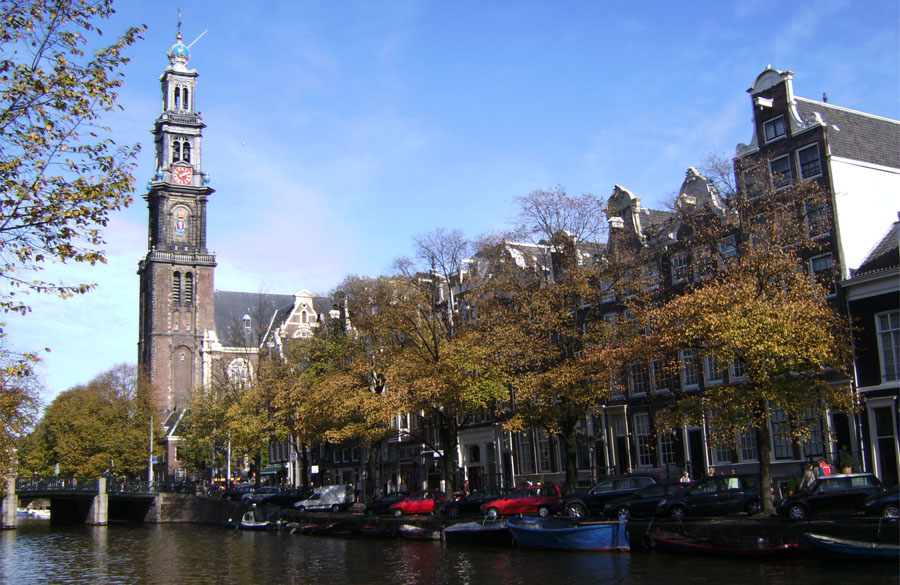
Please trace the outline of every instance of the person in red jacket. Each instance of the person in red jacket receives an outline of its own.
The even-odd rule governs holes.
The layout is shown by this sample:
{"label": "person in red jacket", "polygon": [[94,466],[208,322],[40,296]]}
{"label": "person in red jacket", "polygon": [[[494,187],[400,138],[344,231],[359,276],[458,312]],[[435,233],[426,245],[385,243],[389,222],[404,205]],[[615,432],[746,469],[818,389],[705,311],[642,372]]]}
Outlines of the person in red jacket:
{"label": "person in red jacket", "polygon": [[819,468],[818,466],[817,474],[819,477],[830,476],[832,473],[831,467],[826,460],[822,459],[819,463]]}

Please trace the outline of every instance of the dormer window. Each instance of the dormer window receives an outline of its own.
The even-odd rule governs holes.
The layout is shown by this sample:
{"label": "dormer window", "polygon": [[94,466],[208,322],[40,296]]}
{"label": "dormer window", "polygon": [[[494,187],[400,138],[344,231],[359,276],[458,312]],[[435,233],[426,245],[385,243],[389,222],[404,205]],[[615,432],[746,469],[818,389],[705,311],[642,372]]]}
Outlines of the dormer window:
{"label": "dormer window", "polygon": [[764,123],[765,142],[767,143],[784,138],[786,131],[785,124],[783,116],[779,116]]}
{"label": "dormer window", "polygon": [[242,319],[243,327],[244,329],[248,334],[251,330],[251,326],[252,320],[250,316],[246,314],[245,314]]}

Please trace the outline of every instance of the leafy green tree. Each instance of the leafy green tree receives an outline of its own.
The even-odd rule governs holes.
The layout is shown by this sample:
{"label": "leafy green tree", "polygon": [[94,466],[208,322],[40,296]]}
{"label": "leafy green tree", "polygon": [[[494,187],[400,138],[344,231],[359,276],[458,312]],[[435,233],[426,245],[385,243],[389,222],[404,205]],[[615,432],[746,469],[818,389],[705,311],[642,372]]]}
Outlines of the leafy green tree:
{"label": "leafy green tree", "polygon": [[565,452],[566,490],[572,492],[577,484],[576,452],[579,423],[608,395],[608,376],[597,368],[602,361],[584,350],[608,336],[610,327],[591,311],[600,301],[600,282],[612,272],[599,240],[604,236],[605,218],[603,201],[591,195],[569,196],[561,186],[549,191],[535,191],[518,200],[520,221],[519,235],[533,241],[516,243],[505,239],[483,248],[480,254],[481,283],[473,289],[472,302],[478,306],[479,326],[484,332],[485,342],[494,345],[494,356],[501,356],[515,375],[513,409],[505,425],[510,431],[525,431],[536,427],[545,429],[559,438]]}
{"label": "leafy green tree", "polygon": [[734,445],[738,437],[750,433],[758,436],[763,511],[772,513],[771,474],[772,450],[769,431],[775,413],[788,422],[787,434],[800,443],[809,439],[825,409],[843,410],[851,407],[847,366],[850,354],[845,322],[828,296],[835,284],[832,272],[818,279],[809,274],[807,257],[822,250],[826,243],[815,236],[816,222],[829,221],[827,214],[807,215],[827,200],[819,185],[811,181],[791,188],[762,192],[750,197],[740,191],[730,194],[728,214],[712,218],[705,209],[684,216],[685,225],[691,230],[695,261],[716,269],[706,271],[697,265],[693,268],[706,276],[681,293],[635,309],[634,318],[648,334],[633,338],[632,359],[661,359],[674,377],[680,366],[677,351],[690,348],[725,371],[723,383],[704,388],[700,393],[679,393],[672,408],[657,414],[663,429],[706,423],[713,444]]}
{"label": "leafy green tree", "polygon": [[130,28],[111,45],[85,51],[93,34],[100,35],[95,22],[108,18],[114,12],[108,0],[4,1],[0,7],[0,157],[0,275],[11,289],[0,297],[0,310],[27,313],[28,305],[15,295],[15,288],[70,296],[91,289],[87,284],[66,285],[31,279],[27,273],[37,271],[48,261],[104,262],[102,228],[108,222],[110,213],[129,204],[136,146],[118,147],[110,137],[111,129],[101,126],[104,114],[116,107],[117,90],[123,82],[120,68],[130,60],[123,52],[138,39],[143,28]]}
{"label": "leafy green tree", "polygon": [[77,474],[83,477],[97,477],[110,466],[115,474],[132,474],[139,477],[147,468],[149,438],[153,409],[139,380],[136,367],[128,364],[121,364],[98,376],[86,385],[77,386],[58,395],[46,409],[33,434],[25,442],[20,463],[21,468],[49,475],[57,464],[63,475]]}

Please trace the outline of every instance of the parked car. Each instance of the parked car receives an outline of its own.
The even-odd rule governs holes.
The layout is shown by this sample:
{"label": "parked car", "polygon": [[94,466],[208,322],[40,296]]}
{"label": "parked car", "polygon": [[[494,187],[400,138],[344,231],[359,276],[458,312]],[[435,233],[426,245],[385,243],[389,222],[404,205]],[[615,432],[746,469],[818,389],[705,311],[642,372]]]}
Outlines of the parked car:
{"label": "parked car", "polygon": [[240,499],[241,503],[246,504],[258,504],[266,497],[272,495],[280,494],[280,488],[275,486],[265,486],[253,491],[243,494]]}
{"label": "parked car", "polygon": [[390,511],[396,516],[401,516],[405,514],[435,514],[446,501],[442,492],[438,490],[421,490],[411,494],[405,499],[395,503],[390,506]]}
{"label": "parked car", "polygon": [[440,513],[454,518],[460,514],[476,514],[480,513],[480,508],[483,503],[494,500],[504,496],[510,492],[510,488],[485,488],[460,497],[453,501],[449,501],[441,508]]}
{"label": "parked car", "polygon": [[364,510],[365,515],[381,514],[388,513],[392,504],[404,500],[409,496],[409,492],[400,491],[387,494],[370,502],[365,505]]}
{"label": "parked car", "polygon": [[678,491],[660,501],[654,514],[658,516],[668,516],[678,520],[689,516],[715,516],[745,512],[751,515],[756,514],[761,510],[760,487],[760,476],[755,474],[731,474],[704,478],[696,481],[688,487]]}
{"label": "parked car", "polygon": [[775,509],[778,515],[797,520],[817,515],[840,513],[857,513],[861,510],[865,500],[871,496],[882,496],[886,490],[879,480],[872,473],[856,473],[825,476],[817,478],[808,489],[801,490],[783,499]]}
{"label": "parked car", "polygon": [[565,512],[570,518],[581,519],[591,516],[603,515],[606,503],[613,499],[632,494],[648,486],[658,483],[654,476],[634,474],[610,477],[598,483],[587,492],[568,494],[564,496],[562,505]]}
{"label": "parked car", "polygon": [[222,497],[230,499],[236,502],[240,502],[243,495],[252,492],[252,485],[248,483],[243,483],[239,485],[234,485],[225,489],[221,494]]}
{"label": "parked car", "polygon": [[267,495],[258,503],[265,504],[277,505],[283,508],[291,508],[297,502],[308,498],[310,494],[308,490],[300,489],[295,489],[291,490],[282,490],[278,493]]}
{"label": "parked car", "polygon": [[562,493],[558,485],[552,484],[529,486],[515,489],[501,498],[483,503],[480,507],[481,513],[491,518],[496,518],[501,515],[520,514],[536,514],[545,517],[562,509]]}
{"label": "parked car", "polygon": [[311,495],[308,499],[299,501],[294,504],[294,508],[300,512],[320,510],[321,511],[331,511],[335,512],[347,510],[355,501],[355,497],[354,488],[349,485],[335,485],[323,487]]}
{"label": "parked car", "polygon": [[670,483],[652,484],[634,493],[608,501],[604,507],[604,515],[609,518],[628,517],[652,517],[660,501],[677,493],[687,487],[677,482],[668,482]]}
{"label": "parked car", "polygon": [[900,518],[900,486],[895,486],[882,494],[874,494],[866,499],[863,503],[863,512],[867,515],[872,515],[895,519]]}

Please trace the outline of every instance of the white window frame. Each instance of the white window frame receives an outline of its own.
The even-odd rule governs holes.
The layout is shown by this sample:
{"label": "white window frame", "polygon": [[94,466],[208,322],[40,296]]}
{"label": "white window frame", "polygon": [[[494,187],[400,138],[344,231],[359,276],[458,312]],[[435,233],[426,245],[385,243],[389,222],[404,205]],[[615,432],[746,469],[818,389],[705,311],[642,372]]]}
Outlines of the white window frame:
{"label": "white window frame", "polygon": [[[900,380],[900,311],[894,310],[876,314],[875,319],[878,354],[882,384]],[[883,328],[883,318],[887,318],[887,328]],[[886,358],[893,360],[893,364],[886,362]],[[891,372],[890,365],[894,366]]]}
{"label": "white window frame", "polygon": [[[697,390],[699,387],[699,383],[702,376],[702,371],[698,363],[696,351],[692,349],[679,350],[681,385],[683,391]],[[693,373],[693,377],[696,381],[688,383],[688,369],[686,366],[689,362]]]}
{"label": "white window frame", "polygon": [[725,377],[725,368],[722,367],[714,357],[706,356],[703,361],[704,363],[706,385],[712,385],[723,384]]}
{"label": "white window frame", "polygon": [[742,381],[747,379],[746,371],[747,373],[746,365],[741,362],[738,357],[730,363],[731,371],[731,377],[732,381]]}
{"label": "white window frame", "polygon": [[[800,176],[801,180],[808,180],[820,177],[823,175],[821,154],[819,148],[818,143],[813,143],[797,150],[796,152],[798,173]],[[807,176],[804,172],[803,164],[801,161],[801,153],[812,150],[815,149],[816,155],[816,159],[818,162],[818,172]]]}
{"label": "white window frame", "polygon": [[672,284],[680,284],[688,281],[690,274],[690,266],[688,252],[678,252],[680,253],[673,254],[670,261],[671,267]]}
{"label": "white window frame", "polygon": [[649,413],[636,413],[633,417],[633,430],[637,459],[637,464],[639,468],[646,468],[653,467],[653,453],[651,447],[652,440]]}
{"label": "white window frame", "polygon": [[674,432],[664,432],[659,435],[658,440],[659,465],[676,464],[676,449]]}
{"label": "white window frame", "polygon": [[661,379],[664,382],[671,382],[671,377],[667,375],[662,359],[657,359],[650,362],[650,371],[651,383],[654,393],[659,394],[664,394],[669,392],[670,390],[669,384],[662,386],[658,383]]}
{"label": "white window frame", "polygon": [[[774,159],[769,162],[770,178],[772,187],[776,190],[780,190],[789,187],[793,184],[793,176],[790,161],[790,155],[787,154]],[[785,172],[776,172],[773,166],[777,163],[787,162],[787,167]]]}
{"label": "white window frame", "polygon": [[[826,202],[822,201],[815,202],[810,199],[804,200],[804,220],[806,227],[806,231],[808,239],[818,239],[826,237],[830,235],[830,227],[827,206]],[[824,217],[824,225],[825,229],[819,233],[813,233],[813,223],[810,221],[814,214],[820,210]]]}
{"label": "white window frame", "polygon": [[750,428],[745,430],[738,431],[738,457],[741,462],[754,462],[758,461],[758,440],[754,429]]}
{"label": "white window frame", "polygon": [[650,375],[650,370],[646,363],[639,361],[635,361],[628,364],[628,383],[630,395],[634,397],[642,396],[646,396],[648,390],[651,386]]}
{"label": "white window frame", "polygon": [[[787,133],[787,129],[784,116],[780,115],[771,119],[767,120],[763,123],[763,135],[764,143],[767,144],[780,140],[786,137]],[[769,130],[770,128],[774,130],[773,136],[769,138]],[[780,133],[777,132],[780,128]]]}
{"label": "white window frame", "polygon": [[643,265],[641,271],[644,290],[655,290],[659,288],[659,272],[658,265],[654,263]]}
{"label": "white window frame", "polygon": [[726,236],[718,243],[719,252],[723,262],[738,257],[737,237],[734,233],[730,235]]}
{"label": "white window frame", "polygon": [[517,437],[519,470],[519,474],[531,474],[535,473],[536,465],[536,461],[533,443],[531,439],[531,433],[527,432],[520,432]]}
{"label": "white window frame", "polygon": [[[833,258],[833,253],[828,253],[810,257],[809,262],[810,274],[815,277],[818,274],[827,270],[833,270],[834,263]],[[827,258],[831,260],[826,267],[816,270],[816,261],[821,260]]]}

